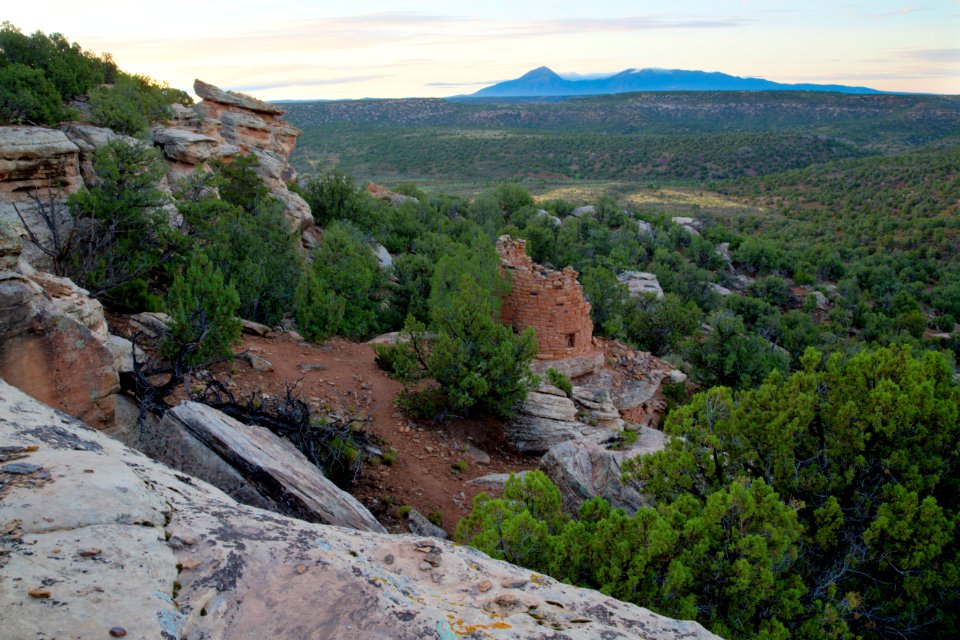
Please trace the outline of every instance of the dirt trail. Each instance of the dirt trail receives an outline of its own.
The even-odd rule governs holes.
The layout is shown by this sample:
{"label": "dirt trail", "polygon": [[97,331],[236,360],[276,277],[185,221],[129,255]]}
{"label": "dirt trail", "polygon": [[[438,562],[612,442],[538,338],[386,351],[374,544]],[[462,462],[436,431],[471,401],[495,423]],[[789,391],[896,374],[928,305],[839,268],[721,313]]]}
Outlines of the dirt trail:
{"label": "dirt trail", "polygon": [[[384,449],[395,448],[399,459],[392,465],[365,465],[360,482],[350,490],[392,531],[406,530],[397,514],[399,506],[408,504],[426,516],[435,513],[442,514],[442,527],[451,532],[459,519],[468,513],[473,497],[482,490],[465,482],[493,472],[508,472],[534,468],[537,461],[517,455],[503,438],[499,422],[489,418],[456,420],[443,427],[412,423],[394,407],[394,398],[401,389],[401,384],[389,378],[376,366],[374,350],[369,345],[336,338],[321,345],[295,340],[288,334],[270,334],[266,337],[244,336],[242,348],[274,365],[272,372],[257,371],[243,359],[217,365],[211,369],[222,380],[231,380],[235,391],[244,394],[257,390],[270,395],[284,393],[287,384],[297,383],[296,394],[315,408],[327,406],[338,412],[347,412],[370,418],[369,430],[384,440]],[[474,463],[463,451],[469,443],[490,456],[489,464]],[[465,471],[456,471],[453,465],[462,460],[469,463]]]}

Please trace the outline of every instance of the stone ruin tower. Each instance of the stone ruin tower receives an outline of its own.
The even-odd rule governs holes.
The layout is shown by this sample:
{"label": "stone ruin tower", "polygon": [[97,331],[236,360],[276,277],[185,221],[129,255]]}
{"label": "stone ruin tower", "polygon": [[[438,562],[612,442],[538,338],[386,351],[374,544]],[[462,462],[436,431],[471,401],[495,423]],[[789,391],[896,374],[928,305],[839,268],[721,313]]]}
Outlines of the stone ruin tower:
{"label": "stone ruin tower", "polygon": [[512,291],[502,302],[501,321],[518,332],[528,327],[534,327],[539,348],[538,360],[559,360],[575,358],[595,350],[592,334],[593,325],[589,315],[590,305],[584,298],[582,287],[577,280],[578,273],[569,266],[560,272],[535,263],[526,254],[526,242],[506,235],[499,237],[496,247],[503,267],[511,275]]}

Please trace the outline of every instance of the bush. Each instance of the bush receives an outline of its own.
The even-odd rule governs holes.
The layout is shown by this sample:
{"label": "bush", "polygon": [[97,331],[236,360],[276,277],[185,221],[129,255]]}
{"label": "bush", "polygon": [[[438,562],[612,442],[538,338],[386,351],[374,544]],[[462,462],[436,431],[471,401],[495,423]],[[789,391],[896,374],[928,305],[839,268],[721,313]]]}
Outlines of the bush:
{"label": "bush", "polygon": [[476,405],[499,416],[510,415],[515,404],[523,399],[536,382],[528,364],[537,353],[537,345],[533,329],[528,327],[520,336],[495,320],[489,311],[489,300],[479,285],[465,274],[461,279],[459,291],[452,304],[451,314],[438,323],[438,337],[433,343],[427,362],[427,368],[431,377],[438,382],[452,409],[456,411],[468,411]]}
{"label": "bush", "polygon": [[128,135],[140,135],[146,133],[151,123],[169,118],[171,114],[169,105],[173,102],[192,105],[192,100],[183,92],[158,85],[145,76],[136,76],[120,73],[112,86],[102,86],[91,90],[88,95],[91,110],[95,123]]}
{"label": "bush", "polygon": [[175,276],[167,297],[167,310],[172,319],[162,350],[167,357],[175,355],[181,346],[198,342],[197,349],[185,360],[189,364],[197,364],[219,357],[231,354],[231,346],[239,342],[241,333],[241,326],[236,314],[239,304],[239,297],[234,289],[225,282],[222,274],[202,251],[194,251],[184,272]]}
{"label": "bush", "polygon": [[61,97],[53,85],[48,81],[43,72],[18,63],[0,67],[0,123],[43,125],[52,125],[64,119],[67,114],[63,107]]}
{"label": "bush", "polygon": [[386,285],[386,279],[374,254],[357,229],[348,223],[334,223],[324,230],[323,245],[314,251],[313,269],[321,286],[332,293],[343,310],[336,332],[354,338],[360,338],[376,333],[381,326],[378,315],[381,305],[379,298]]}
{"label": "bush", "polygon": [[551,367],[546,370],[546,372],[549,384],[563,391],[568,397],[572,397],[572,384],[569,378],[561,372]]}
{"label": "bush", "polygon": [[398,343],[396,344],[375,344],[374,349],[376,356],[376,364],[394,378],[403,381],[408,381],[416,379],[420,370],[420,366],[412,349],[408,343]]}
{"label": "bush", "polygon": [[98,181],[92,188],[70,195],[68,206],[74,218],[73,244],[66,267],[67,274],[79,285],[98,296],[134,279],[149,280],[158,268],[172,256],[175,232],[168,226],[166,213],[162,208],[167,201],[156,185],[166,172],[166,165],[160,157],[157,149],[140,144],[131,144],[119,139],[108,143],[96,151],[93,162]]}
{"label": "bush", "polygon": [[341,323],[344,310],[342,300],[337,298],[334,293],[324,288],[311,268],[304,268],[301,273],[294,294],[294,306],[295,318],[297,327],[307,339],[316,342],[321,342],[334,335]]}

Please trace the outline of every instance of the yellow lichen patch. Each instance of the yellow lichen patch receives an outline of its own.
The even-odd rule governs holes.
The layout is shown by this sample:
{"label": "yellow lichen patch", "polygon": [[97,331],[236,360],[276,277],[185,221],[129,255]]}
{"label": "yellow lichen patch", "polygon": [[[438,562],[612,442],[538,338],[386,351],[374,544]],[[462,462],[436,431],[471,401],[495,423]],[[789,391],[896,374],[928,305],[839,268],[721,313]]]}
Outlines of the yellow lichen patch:
{"label": "yellow lichen patch", "polygon": [[464,620],[458,619],[453,625],[455,633],[465,636],[469,636],[479,631],[483,631],[487,637],[494,637],[485,631],[487,630],[500,630],[513,628],[511,625],[503,621],[499,621],[488,624],[465,624]]}

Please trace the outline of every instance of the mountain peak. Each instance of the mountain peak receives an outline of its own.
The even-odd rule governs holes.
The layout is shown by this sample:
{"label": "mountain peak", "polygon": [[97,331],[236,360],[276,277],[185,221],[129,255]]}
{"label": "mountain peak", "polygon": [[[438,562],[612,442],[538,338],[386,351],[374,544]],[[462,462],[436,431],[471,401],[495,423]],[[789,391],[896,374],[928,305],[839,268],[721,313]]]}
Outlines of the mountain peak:
{"label": "mountain peak", "polygon": [[559,80],[563,78],[547,66],[541,66],[528,72],[519,78],[522,80],[530,80],[555,79]]}
{"label": "mountain peak", "polygon": [[879,93],[874,89],[836,85],[800,84],[784,84],[753,77],[739,77],[717,72],[658,68],[629,68],[604,78],[565,79],[546,66],[541,66],[528,72],[521,77],[486,87],[472,95],[478,97],[530,97],[596,95],[643,91],[740,91],[781,90],[828,91],[846,93]]}

